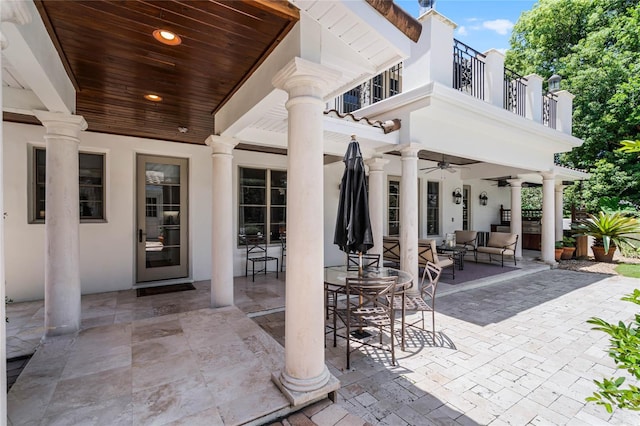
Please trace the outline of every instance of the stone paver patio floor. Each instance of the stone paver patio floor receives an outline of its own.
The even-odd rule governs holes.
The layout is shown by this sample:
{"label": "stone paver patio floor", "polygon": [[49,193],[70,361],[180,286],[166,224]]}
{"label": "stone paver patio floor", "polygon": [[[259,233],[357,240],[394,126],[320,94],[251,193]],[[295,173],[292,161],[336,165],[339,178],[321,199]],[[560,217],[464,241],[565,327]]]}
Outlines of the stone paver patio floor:
{"label": "stone paver patio floor", "polygon": [[[586,320],[594,315],[610,321],[629,321],[637,310],[637,306],[619,299],[640,285],[640,281],[628,278],[568,271],[558,269],[538,273],[482,288],[463,291],[437,299],[436,323],[441,346],[434,346],[429,333],[412,330],[406,353],[400,353],[398,367],[391,367],[386,353],[370,351],[355,354],[350,371],[345,371],[344,347],[333,348],[328,338],[327,359],[331,371],[341,382],[338,403],[345,411],[376,425],[568,425],[640,425],[640,413],[617,410],[611,416],[601,407],[585,403],[585,398],[595,390],[592,380],[621,374],[615,371],[613,361],[607,354],[608,335],[591,329]],[[277,337],[283,323],[283,313],[256,320]]]}

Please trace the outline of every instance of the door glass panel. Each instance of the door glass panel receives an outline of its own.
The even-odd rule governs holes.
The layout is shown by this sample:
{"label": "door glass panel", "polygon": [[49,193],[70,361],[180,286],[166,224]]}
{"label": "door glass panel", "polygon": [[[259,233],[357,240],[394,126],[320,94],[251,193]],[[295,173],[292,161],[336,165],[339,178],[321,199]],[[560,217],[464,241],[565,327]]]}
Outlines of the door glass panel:
{"label": "door glass panel", "polygon": [[145,251],[146,255],[146,268],[153,268],[180,265],[181,261],[180,250],[180,169],[179,165],[153,163],[147,162],[145,168],[145,176],[146,180],[145,189],[145,213],[146,219],[145,223],[146,241]]}

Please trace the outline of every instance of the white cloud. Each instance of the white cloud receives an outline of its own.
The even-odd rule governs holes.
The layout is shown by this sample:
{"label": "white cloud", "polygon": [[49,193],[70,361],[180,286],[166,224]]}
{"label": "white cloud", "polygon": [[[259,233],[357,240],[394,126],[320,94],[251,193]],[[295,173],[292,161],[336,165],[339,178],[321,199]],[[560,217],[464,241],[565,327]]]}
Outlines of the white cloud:
{"label": "white cloud", "polygon": [[457,30],[459,35],[464,36],[468,35],[468,32],[466,27],[464,26],[459,26]]}
{"label": "white cloud", "polygon": [[497,19],[490,21],[484,21],[482,25],[483,28],[491,30],[501,35],[507,35],[512,29],[514,25],[511,21],[504,19]]}

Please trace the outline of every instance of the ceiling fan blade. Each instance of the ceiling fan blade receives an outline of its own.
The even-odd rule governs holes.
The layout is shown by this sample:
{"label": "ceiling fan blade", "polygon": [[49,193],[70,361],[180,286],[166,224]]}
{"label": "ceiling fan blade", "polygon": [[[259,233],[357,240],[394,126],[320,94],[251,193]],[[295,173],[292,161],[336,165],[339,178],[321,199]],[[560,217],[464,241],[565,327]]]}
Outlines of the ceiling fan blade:
{"label": "ceiling fan blade", "polygon": [[440,168],[438,167],[429,167],[425,168],[422,168],[418,170],[423,171],[427,170],[432,171]]}
{"label": "ceiling fan blade", "polygon": [[456,173],[457,170],[455,168],[451,167],[444,169],[450,173]]}

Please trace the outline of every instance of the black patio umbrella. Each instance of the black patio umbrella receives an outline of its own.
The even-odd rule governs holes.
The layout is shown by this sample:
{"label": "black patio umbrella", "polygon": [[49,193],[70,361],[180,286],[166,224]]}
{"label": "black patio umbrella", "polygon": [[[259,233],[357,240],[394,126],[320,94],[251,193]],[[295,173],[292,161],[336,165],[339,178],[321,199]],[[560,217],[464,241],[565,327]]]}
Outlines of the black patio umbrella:
{"label": "black patio umbrella", "polygon": [[364,162],[359,145],[354,134],[343,159],[345,166],[345,170],[341,182],[339,203],[334,238],[334,244],[338,245],[344,253],[365,253],[374,245],[369,213]]}

